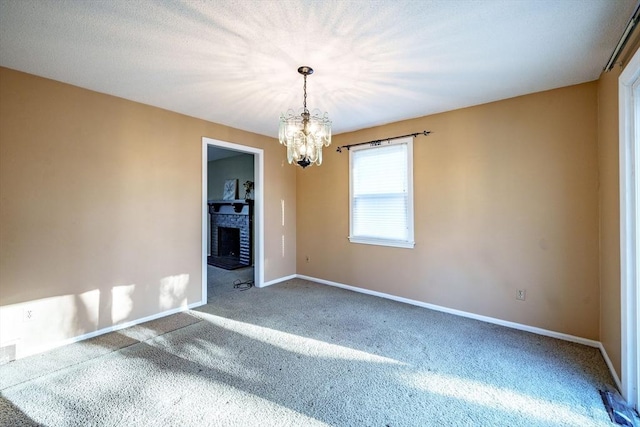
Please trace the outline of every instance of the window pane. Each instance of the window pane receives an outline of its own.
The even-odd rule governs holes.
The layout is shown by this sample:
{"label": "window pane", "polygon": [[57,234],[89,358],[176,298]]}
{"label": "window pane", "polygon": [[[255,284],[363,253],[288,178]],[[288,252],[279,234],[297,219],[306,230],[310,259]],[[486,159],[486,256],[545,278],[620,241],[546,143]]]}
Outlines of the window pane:
{"label": "window pane", "polygon": [[408,234],[406,217],[407,207],[407,200],[405,195],[385,195],[376,197],[356,197],[353,201],[353,233],[355,236],[398,240],[407,240]]}
{"label": "window pane", "polygon": [[407,187],[406,152],[407,148],[405,144],[402,144],[355,151],[353,154],[353,189],[354,195],[363,194],[392,193],[407,192]]}

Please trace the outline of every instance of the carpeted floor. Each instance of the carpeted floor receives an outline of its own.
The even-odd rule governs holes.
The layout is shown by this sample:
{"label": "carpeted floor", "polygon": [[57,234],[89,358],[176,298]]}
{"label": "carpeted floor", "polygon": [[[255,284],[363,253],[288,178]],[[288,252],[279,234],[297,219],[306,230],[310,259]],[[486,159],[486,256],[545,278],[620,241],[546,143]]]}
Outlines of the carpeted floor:
{"label": "carpeted floor", "polygon": [[[234,290],[235,276],[213,275],[209,287],[209,304],[191,312],[179,314],[0,366],[0,425],[95,426],[575,426],[611,426],[597,390],[613,383],[600,353],[596,349],[296,279],[262,289]],[[253,269],[236,270],[245,279],[251,278]]]}

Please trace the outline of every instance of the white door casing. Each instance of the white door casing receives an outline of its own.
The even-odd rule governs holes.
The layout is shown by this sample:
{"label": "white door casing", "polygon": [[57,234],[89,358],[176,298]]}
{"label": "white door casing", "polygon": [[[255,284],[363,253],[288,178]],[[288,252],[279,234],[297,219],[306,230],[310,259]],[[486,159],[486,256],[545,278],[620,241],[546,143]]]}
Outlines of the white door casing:
{"label": "white door casing", "polygon": [[638,259],[640,252],[640,209],[638,202],[640,198],[640,176],[638,172],[640,164],[640,95],[640,52],[638,50],[619,77],[619,107],[620,203],[621,285],[621,370],[622,395],[637,410],[640,399],[640,371],[638,359],[640,355],[640,330],[638,326],[640,301],[638,286],[640,282],[640,263]]}
{"label": "white door casing", "polygon": [[208,184],[207,173],[208,162],[207,159],[207,149],[208,145],[250,154],[254,154],[254,188],[253,192],[254,204],[254,232],[255,238],[254,249],[255,287],[262,287],[264,283],[264,171],[264,151],[260,149],[219,140],[203,137],[202,142],[202,259],[202,303],[206,305],[207,299],[207,280],[208,222],[207,185]]}

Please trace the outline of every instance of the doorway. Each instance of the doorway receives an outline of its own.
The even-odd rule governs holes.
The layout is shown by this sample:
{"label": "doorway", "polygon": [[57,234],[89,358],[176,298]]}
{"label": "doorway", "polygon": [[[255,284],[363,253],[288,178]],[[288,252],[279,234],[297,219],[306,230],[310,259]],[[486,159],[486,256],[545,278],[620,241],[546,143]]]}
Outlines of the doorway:
{"label": "doorway", "polygon": [[638,324],[640,320],[640,173],[640,101],[640,51],[637,51],[620,76],[619,81],[620,161],[621,263],[621,371],[622,395],[637,411],[640,403],[640,329]]}
{"label": "doorway", "polygon": [[[264,282],[264,223],[263,184],[264,170],[263,150],[219,140],[203,137],[202,142],[202,259],[202,304],[207,303],[209,292],[209,282],[229,281],[231,285],[236,279],[246,282],[249,277],[256,287],[262,287]],[[224,157],[231,157],[241,155],[245,158],[252,157],[253,171],[253,188],[250,195],[251,215],[252,219],[251,240],[251,258],[253,262],[253,267],[239,268],[234,274],[233,269],[227,270],[209,265],[208,261],[211,254],[210,208],[209,167],[210,152],[215,152]],[[235,176],[228,176],[237,181],[237,201],[243,200],[245,196],[243,185],[246,178],[239,179]],[[233,203],[234,199],[228,200],[224,200],[233,213],[239,207],[239,203]],[[229,191],[227,184],[219,190]],[[220,209],[220,203],[216,203],[215,209]],[[216,249],[219,243],[215,241]],[[211,275],[217,275],[213,279]],[[218,198],[223,199],[223,195]]]}

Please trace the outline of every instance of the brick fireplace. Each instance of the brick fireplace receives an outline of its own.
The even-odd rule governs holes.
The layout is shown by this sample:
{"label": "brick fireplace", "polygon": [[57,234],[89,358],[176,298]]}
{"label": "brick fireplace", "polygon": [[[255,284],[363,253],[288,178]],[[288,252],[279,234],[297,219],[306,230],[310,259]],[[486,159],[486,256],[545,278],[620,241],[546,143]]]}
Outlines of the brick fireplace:
{"label": "brick fireplace", "polygon": [[237,259],[238,266],[248,266],[252,264],[252,236],[253,214],[253,200],[232,200],[230,201],[209,201],[210,227],[211,256],[214,260],[214,262],[209,262],[215,265],[216,258],[223,258],[227,261]]}

